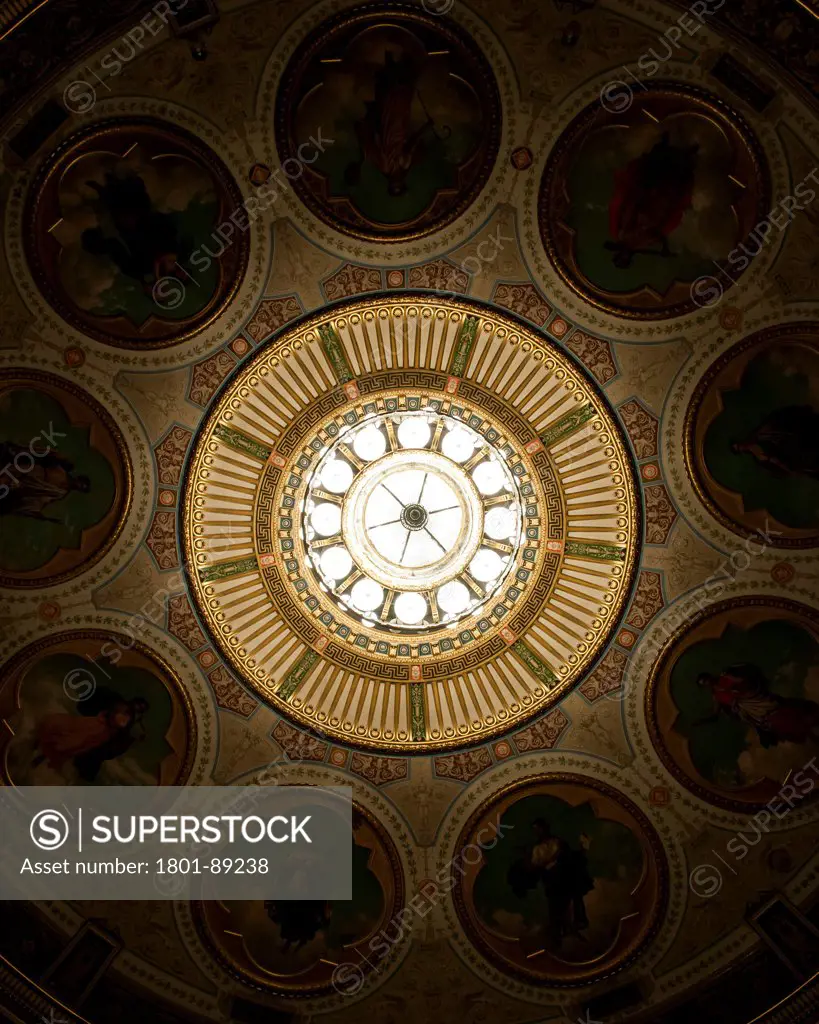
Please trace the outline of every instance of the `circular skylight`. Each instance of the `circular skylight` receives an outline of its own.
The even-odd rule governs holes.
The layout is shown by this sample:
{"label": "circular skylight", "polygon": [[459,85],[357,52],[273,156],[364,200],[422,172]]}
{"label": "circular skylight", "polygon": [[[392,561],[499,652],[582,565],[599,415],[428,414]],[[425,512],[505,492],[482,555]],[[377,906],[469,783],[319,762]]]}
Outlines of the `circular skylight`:
{"label": "circular skylight", "polygon": [[339,433],[319,462],[310,480],[304,507],[303,531],[311,563],[323,585],[346,610],[388,630],[413,632],[438,628],[475,613],[499,590],[513,565],[522,537],[522,509],[517,483],[504,458],[479,432],[452,416],[431,408],[375,415]]}

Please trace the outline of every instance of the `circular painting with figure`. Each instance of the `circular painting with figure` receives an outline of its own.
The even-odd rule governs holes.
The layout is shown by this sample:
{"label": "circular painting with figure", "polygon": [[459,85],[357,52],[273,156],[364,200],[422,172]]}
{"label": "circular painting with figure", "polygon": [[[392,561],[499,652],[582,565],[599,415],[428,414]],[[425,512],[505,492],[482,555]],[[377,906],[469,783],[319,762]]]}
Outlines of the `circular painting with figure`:
{"label": "circular painting with figure", "polygon": [[[385,954],[383,948],[399,940],[393,919],[405,904],[403,875],[396,849],[382,826],[354,803],[352,843],[352,898],[344,901],[284,900],[204,902],[194,903],[194,915],[202,940],[227,970],[241,979],[286,995],[313,995],[334,990],[353,995]],[[383,928],[390,941],[379,940],[380,946],[370,943]]]}
{"label": "circular painting with figure", "polygon": [[227,220],[242,204],[242,195],[225,167],[198,139],[175,127],[145,119],[107,121],[70,138],[57,149],[33,185],[26,212],[26,247],[35,277],[51,305],[73,326],[107,344],[132,348],[163,347],[188,337],[210,323],[224,308],[239,287],[248,260],[248,233]]}
{"label": "circular painting with figure", "polygon": [[819,752],[819,612],[794,602],[761,597],[721,602],[706,610],[672,638],[655,667],[647,689],[646,704],[652,739],[666,766],[685,785],[703,799],[719,806],[746,812],[780,795],[786,782],[795,787],[794,801],[798,803],[813,789],[802,770]]}
{"label": "circular painting with figure", "polygon": [[476,811],[461,833],[456,850],[474,849],[480,856],[462,856],[453,893],[457,912],[470,939],[497,968],[526,980],[555,985],[589,982],[607,976],[635,957],[653,934],[662,915],[666,898],[667,868],[659,839],[645,816],[619,792],[594,780],[573,774],[556,774],[525,780],[507,788]]}
{"label": "circular painting with figure", "polygon": [[98,629],[55,634],[26,647],[2,668],[0,754],[4,782],[14,785],[174,785],[183,783],[189,774],[195,745],[195,726],[189,703],[169,665],[132,636]]}
{"label": "circular painting with figure", "polygon": [[751,243],[748,237],[769,208],[770,187],[761,152],[747,123],[724,103],[701,90],[667,83],[645,86],[625,111],[616,113],[597,102],[581,113],[558,141],[546,167],[539,198],[540,233],[548,254],[563,278],[579,294],[601,308],[617,314],[648,319],[672,318],[713,302],[714,293],[729,287],[760,249],[761,243]]}
{"label": "circular painting with figure", "polygon": [[122,528],[131,500],[131,468],[123,438],[112,417],[88,394],[69,382],[53,375],[25,369],[4,370],[0,395],[0,587],[45,587],[64,581],[89,568],[108,551]]}
{"label": "circular painting with figure", "polygon": [[[311,210],[340,231],[370,239],[399,240],[425,235],[453,221],[469,206],[486,183],[498,153],[501,121],[499,92],[490,67],[476,46],[449,19],[425,15],[424,10],[370,3],[324,24],[298,48],[283,76],[276,107],[276,132],[280,158],[293,187]],[[288,161],[300,166],[290,175]]]}
{"label": "circular painting with figure", "polygon": [[732,347],[711,366],[696,389],[686,416],[686,462],[700,497],[712,513],[727,527],[743,535],[762,537],[775,547],[809,547],[819,544],[819,325],[801,323],[765,330]]}

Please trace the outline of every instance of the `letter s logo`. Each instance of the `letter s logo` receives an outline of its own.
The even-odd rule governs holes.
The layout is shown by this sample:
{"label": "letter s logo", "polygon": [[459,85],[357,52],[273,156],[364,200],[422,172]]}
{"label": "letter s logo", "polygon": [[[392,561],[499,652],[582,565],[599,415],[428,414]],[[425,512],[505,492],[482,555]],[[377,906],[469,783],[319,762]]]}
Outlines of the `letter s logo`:
{"label": "letter s logo", "polygon": [[60,848],[68,838],[69,830],[68,822],[63,814],[54,810],[43,810],[35,815],[31,822],[30,831],[31,838],[37,847],[43,850],[50,851]]}

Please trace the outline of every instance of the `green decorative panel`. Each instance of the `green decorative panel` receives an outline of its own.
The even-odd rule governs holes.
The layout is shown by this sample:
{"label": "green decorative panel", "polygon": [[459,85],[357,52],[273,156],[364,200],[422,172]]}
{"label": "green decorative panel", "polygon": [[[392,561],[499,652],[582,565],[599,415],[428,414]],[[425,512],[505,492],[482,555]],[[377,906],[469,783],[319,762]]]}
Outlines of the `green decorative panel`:
{"label": "green decorative panel", "polygon": [[451,376],[460,377],[464,375],[470,354],[475,341],[479,320],[474,316],[467,316],[460,329],[451,360],[449,371]]}
{"label": "green decorative panel", "polygon": [[298,686],[313,668],[319,659],[318,653],[311,649],[307,649],[300,659],[277,689],[277,695],[284,700],[289,700]]}
{"label": "green decorative panel", "polygon": [[595,415],[595,410],[593,405],[589,403],[569,413],[548,429],[540,438],[544,446],[549,447],[571,435]]}
{"label": "green decorative panel", "polygon": [[272,449],[238,430],[220,423],[214,428],[214,436],[237,451],[266,462],[271,455]]}

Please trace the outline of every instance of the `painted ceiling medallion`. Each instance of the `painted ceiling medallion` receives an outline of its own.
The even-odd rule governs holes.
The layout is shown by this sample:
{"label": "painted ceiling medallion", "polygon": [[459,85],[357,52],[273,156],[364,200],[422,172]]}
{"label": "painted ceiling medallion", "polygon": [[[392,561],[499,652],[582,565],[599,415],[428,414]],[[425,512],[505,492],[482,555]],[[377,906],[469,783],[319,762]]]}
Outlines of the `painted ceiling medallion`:
{"label": "painted ceiling medallion", "polygon": [[181,785],[190,774],[195,748],[196,725],[190,701],[168,663],[132,636],[105,630],[75,630],[51,635],[26,647],[2,667],[3,688],[0,694],[0,763],[3,782],[14,785]]}
{"label": "painted ceiling medallion", "polygon": [[0,586],[12,588],[41,588],[61,583],[90,568],[110,550],[123,527],[131,502],[132,470],[124,439],[113,418],[87,392],[58,376],[28,369],[4,369],[0,392],[0,463],[4,468],[0,488]]}
{"label": "painted ceiling medallion", "polygon": [[495,967],[525,981],[555,985],[588,983],[614,973],[635,957],[654,933],[662,916],[667,895],[667,867],[658,836],[644,814],[617,790],[582,775],[556,774],[522,781],[495,794],[477,810],[461,833],[455,849],[481,851],[480,858],[464,856],[455,877],[453,895],[456,911],[469,938]]}
{"label": "painted ceiling medallion", "polygon": [[763,806],[788,791],[790,806],[802,802],[813,789],[814,772],[809,766],[819,751],[819,613],[803,605],[774,598],[757,597],[723,601],[709,608],[672,636],[653,670],[646,692],[646,709],[652,741],[667,767],[687,788],[711,804],[746,813]]}
{"label": "painted ceiling medallion", "polygon": [[228,243],[217,231],[242,204],[242,195],[222,162],[197,138],[172,125],[146,119],[120,119],[103,122],[67,139],[53,154],[33,184],[27,203],[25,241],[34,276],[49,302],[68,323],[108,345],[131,348],[156,348],[171,345],[201,330],[223,311],[240,286],[248,258],[248,235],[237,231]]}
{"label": "painted ceiling medallion", "polygon": [[266,988],[280,995],[303,996],[331,992],[342,983],[363,982],[374,969],[373,944],[379,932],[390,924],[404,905],[404,879],[396,847],[382,826],[358,806],[354,804],[352,844],[352,899],[345,901],[286,900],[205,902],[194,903],[194,919],[201,938],[219,961],[235,977],[258,988]]}
{"label": "painted ceiling medallion", "polygon": [[533,329],[475,303],[404,294],[353,301],[323,311],[285,332],[243,366],[214,404],[198,436],[185,482],[183,530],[192,589],[202,617],[237,673],[285,715],[356,745],[409,752],[462,745],[511,728],[558,700],[585,672],[613,631],[631,588],[641,529],[632,463],[616,421],[596,386],[563,351]]}
{"label": "painted ceiling medallion", "polygon": [[[398,240],[419,237],[450,223],[463,213],[485,185],[498,155],[501,119],[499,93],[491,68],[475,43],[448,19],[425,13],[418,4],[364,4],[321,25],[297,50],[283,75],[276,107],[276,137],[282,166],[299,165],[290,182],[305,203],[318,216],[342,232],[374,240]],[[307,163],[301,153],[313,151],[321,139],[318,155]]]}
{"label": "painted ceiling medallion", "polygon": [[774,547],[814,547],[819,540],[819,324],[801,323],[767,329],[733,346],[707,370],[692,399],[686,415],[686,462],[699,496],[714,516],[732,531],[751,537],[762,538]]}
{"label": "painted ceiling medallion", "polygon": [[770,183],[762,153],[748,124],[724,102],[702,90],[674,83],[645,84],[626,111],[615,113],[594,102],[569,125],[549,158],[539,194],[540,233],[548,255],[565,281],[581,296],[611,313],[647,320],[682,316],[697,307],[703,279],[713,288],[730,288],[760,249],[760,243],[748,238],[769,209]]}

